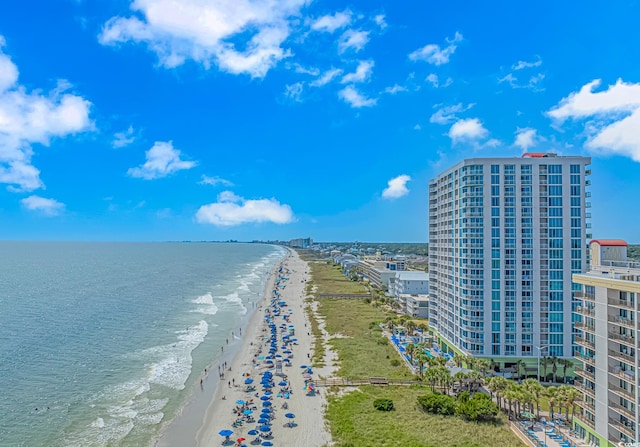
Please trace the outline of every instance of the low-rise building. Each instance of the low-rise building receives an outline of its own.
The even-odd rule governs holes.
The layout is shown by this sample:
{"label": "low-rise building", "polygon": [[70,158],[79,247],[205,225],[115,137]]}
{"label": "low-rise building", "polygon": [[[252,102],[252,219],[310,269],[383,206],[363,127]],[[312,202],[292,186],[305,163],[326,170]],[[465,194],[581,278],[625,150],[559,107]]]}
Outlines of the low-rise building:
{"label": "low-rise building", "polygon": [[420,295],[404,295],[404,300],[406,304],[406,308],[405,312],[415,318],[428,318],[429,306],[429,300],[428,295],[422,294]]}

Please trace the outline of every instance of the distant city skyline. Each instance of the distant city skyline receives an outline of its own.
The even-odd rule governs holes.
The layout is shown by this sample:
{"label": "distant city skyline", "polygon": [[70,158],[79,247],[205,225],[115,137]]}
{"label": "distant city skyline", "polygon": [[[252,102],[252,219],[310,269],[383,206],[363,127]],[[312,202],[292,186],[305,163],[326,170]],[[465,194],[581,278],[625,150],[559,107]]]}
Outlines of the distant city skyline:
{"label": "distant city skyline", "polygon": [[285,240],[310,237],[317,241],[428,242],[428,183],[440,172],[467,158],[521,156],[523,152],[550,152],[591,157],[592,233],[594,238],[621,238],[632,244],[640,244],[640,209],[636,205],[640,184],[640,70],[633,56],[640,42],[635,22],[640,6],[630,1],[612,5],[591,1],[575,5],[547,1],[517,5],[506,2],[404,2],[273,0],[218,1],[118,0],[100,2],[27,0],[4,5],[0,17],[0,239],[127,241],[193,240]]}

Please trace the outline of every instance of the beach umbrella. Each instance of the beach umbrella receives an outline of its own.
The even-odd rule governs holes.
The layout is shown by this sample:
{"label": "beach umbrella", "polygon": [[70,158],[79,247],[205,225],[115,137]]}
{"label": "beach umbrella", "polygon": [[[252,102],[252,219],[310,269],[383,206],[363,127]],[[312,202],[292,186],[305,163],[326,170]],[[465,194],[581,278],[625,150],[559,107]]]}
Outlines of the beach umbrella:
{"label": "beach umbrella", "polygon": [[301,365],[300,368],[303,369],[307,368],[307,366],[305,365]]}
{"label": "beach umbrella", "polygon": [[238,400],[237,399],[236,404],[240,405],[244,405],[245,403],[245,401],[243,400]]}
{"label": "beach umbrella", "polygon": [[263,441],[261,445],[266,447],[270,447],[273,446],[273,443],[269,441]]}
{"label": "beach umbrella", "polygon": [[533,413],[529,412],[522,412],[521,415],[521,417],[528,419],[534,419],[535,417],[535,415]]}
{"label": "beach umbrella", "polygon": [[260,418],[258,421],[258,423],[262,424],[266,424],[269,423],[269,419],[265,418]]}
{"label": "beach umbrella", "polygon": [[259,430],[263,432],[269,432],[271,429],[272,428],[268,425],[263,425],[259,427]]}
{"label": "beach umbrella", "polygon": [[243,414],[248,415],[252,414],[253,412],[253,410],[247,409],[248,410],[244,410],[243,413]]}
{"label": "beach umbrella", "polygon": [[274,393],[267,391],[263,394],[266,396],[270,396]]}
{"label": "beach umbrella", "polygon": [[270,397],[265,395],[266,396],[262,396],[260,399],[264,401],[270,400]]}
{"label": "beach umbrella", "polygon": [[240,437],[236,440],[239,442],[245,441],[247,439],[243,437]]}
{"label": "beach umbrella", "polygon": [[286,386],[289,384],[285,381],[282,381],[277,385],[282,386]]}
{"label": "beach umbrella", "polygon": [[264,406],[262,407],[267,407],[272,405],[273,404],[269,401],[264,401],[262,405]]}
{"label": "beach umbrella", "polygon": [[295,414],[291,413],[286,413],[285,416],[286,417],[290,419],[291,419],[295,418]]}
{"label": "beach umbrella", "polygon": [[252,436],[258,435],[258,430],[254,429],[248,431],[248,434]]}
{"label": "beach umbrella", "polygon": [[250,378],[246,378],[248,379],[245,379],[244,383],[246,384],[250,384],[253,383],[254,380]]}
{"label": "beach umbrella", "polygon": [[264,413],[268,414],[272,412],[273,411],[269,408],[263,408],[262,411],[262,413]]}
{"label": "beach umbrella", "polygon": [[233,433],[233,431],[228,429],[223,429],[225,430],[221,430],[219,433],[220,436],[227,437],[231,436]]}
{"label": "beach umbrella", "polygon": [[247,377],[250,376],[250,373],[246,372],[244,374],[243,372],[243,377]]}

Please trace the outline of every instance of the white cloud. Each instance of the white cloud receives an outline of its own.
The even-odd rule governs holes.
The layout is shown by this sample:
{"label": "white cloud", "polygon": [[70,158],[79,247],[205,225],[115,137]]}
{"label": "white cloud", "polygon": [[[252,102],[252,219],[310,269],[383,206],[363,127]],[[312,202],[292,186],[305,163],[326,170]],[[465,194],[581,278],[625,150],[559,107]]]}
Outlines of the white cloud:
{"label": "white cloud", "polygon": [[136,137],[134,135],[134,130],[132,126],[128,126],[130,127],[125,131],[114,133],[114,139],[112,143],[113,148],[121,148],[127,146],[131,144],[135,141]]}
{"label": "white cloud", "polygon": [[427,81],[432,84],[433,87],[438,88],[439,84],[439,79],[437,75],[433,73],[432,73],[427,76],[426,81]]}
{"label": "white cloud", "polygon": [[292,101],[301,102],[301,96],[303,92],[303,82],[297,82],[290,85],[286,85],[284,95],[288,98],[294,100]]}
{"label": "white cloud", "polygon": [[292,53],[282,46],[290,35],[292,22],[297,21],[303,7],[308,4],[308,0],[245,0],[223,1],[183,0],[133,0],[130,5],[135,15],[128,17],[114,16],[106,22],[99,36],[100,43],[104,45],[115,45],[129,42],[142,43],[156,54],[162,67],[172,68],[181,65],[187,60],[192,60],[208,68],[214,63],[220,70],[235,74],[247,74],[253,77],[261,78],[280,61]]}
{"label": "white cloud", "polygon": [[538,67],[542,64],[542,60],[538,57],[535,61],[531,62],[523,61],[519,61],[515,64],[511,68],[516,71],[521,70],[527,68],[531,68]]}
{"label": "white cloud", "polygon": [[360,61],[358,66],[355,72],[346,74],[340,82],[344,84],[349,83],[354,83],[363,82],[368,80],[372,73],[372,69],[375,64],[373,60],[369,60],[365,61]]}
{"label": "white cloud", "polygon": [[517,82],[517,78],[512,74],[514,73],[509,73],[503,77],[498,79],[498,83],[507,83],[512,86],[510,87],[516,88],[518,87]]}
{"label": "white cloud", "polygon": [[245,199],[236,195],[230,191],[224,191],[218,197],[218,201],[210,204],[201,206],[196,214],[196,220],[200,223],[212,224],[218,226],[235,226],[248,223],[255,223],[270,222],[278,224],[284,224],[294,222],[294,216],[291,207],[285,204],[280,204],[276,199],[263,199],[251,200]]}
{"label": "white cloud", "polygon": [[378,14],[380,15],[376,15],[373,20],[381,29],[384,29],[388,26],[385,20],[385,15],[383,14]]}
{"label": "white cloud", "polygon": [[37,143],[48,147],[51,138],[62,137],[93,129],[93,125],[89,117],[91,103],[83,98],[68,92],[71,86],[68,82],[59,80],[56,88],[47,94],[38,91],[28,92],[26,88],[18,83],[19,72],[17,67],[2,50],[5,42],[4,38],[0,35],[0,183],[8,184],[11,191],[32,191],[45,186],[40,178],[40,172],[32,163],[33,152],[32,144]]}
{"label": "white cloud", "polygon": [[32,195],[21,200],[22,205],[27,209],[31,211],[39,212],[46,216],[55,216],[59,214],[64,210],[65,206],[64,204],[53,199],[44,198],[36,195]]}
{"label": "white cloud", "polygon": [[530,128],[519,128],[516,132],[516,136],[515,140],[514,145],[520,147],[525,151],[529,148],[535,146],[537,143],[538,138],[536,129]]}
{"label": "white cloud", "polygon": [[561,123],[568,119],[579,119],[592,118],[584,128],[588,136],[585,146],[595,152],[605,154],[616,154],[629,157],[635,161],[640,162],[640,83],[626,83],[620,79],[613,85],[609,85],[607,89],[594,93],[595,89],[601,85],[601,80],[597,79],[586,84],[578,91],[561,100],[559,104],[546,113],[547,115]]}
{"label": "white cloud", "polygon": [[211,177],[204,175],[202,175],[202,179],[198,184],[215,186],[219,184],[225,186],[233,186],[233,183],[229,181],[218,176]]}
{"label": "white cloud", "polygon": [[472,108],[476,104],[471,103],[466,106],[460,103],[454,105],[442,107],[435,112],[430,118],[430,122],[443,125],[454,121],[458,119],[457,114],[464,112]]}
{"label": "white cloud", "polygon": [[311,24],[311,29],[318,31],[333,33],[333,32],[350,24],[352,12],[348,10],[344,10],[346,11],[336,13],[332,15],[326,15],[319,18]]}
{"label": "white cloud", "polygon": [[309,68],[303,66],[298,63],[294,63],[295,73],[306,74],[313,76],[318,76],[320,72],[321,71],[317,68],[313,67]]}
{"label": "white cloud", "polygon": [[483,139],[488,136],[488,130],[486,129],[478,118],[471,118],[467,119],[461,119],[455,122],[451,127],[448,133],[448,135],[452,140],[454,144],[460,142],[467,141],[471,141]]}
{"label": "white cloud", "polygon": [[394,95],[400,92],[405,92],[409,90],[406,87],[396,84],[392,86],[385,88],[384,92],[387,93]]}
{"label": "white cloud", "polygon": [[413,128],[413,129],[418,131],[422,129],[421,125],[420,124],[416,124]]}
{"label": "white cloud", "polygon": [[408,188],[406,187],[406,183],[411,180],[411,177],[407,175],[400,175],[388,181],[388,187],[382,191],[382,197],[388,199],[394,199],[402,197],[408,194],[409,192]]}
{"label": "white cloud", "polygon": [[352,85],[346,87],[338,92],[338,96],[344,101],[349,104],[354,108],[370,107],[375,105],[377,103],[377,99],[373,98],[368,98],[359,93]]}
{"label": "white cloud", "polygon": [[320,87],[325,85],[329,83],[338,76],[343,73],[342,69],[331,68],[333,69],[328,70],[321,76],[315,80],[308,84],[313,87]]}
{"label": "white cloud", "polygon": [[132,177],[150,180],[165,177],[173,173],[195,167],[197,163],[192,161],[185,161],[180,159],[181,152],[173,147],[172,141],[167,142],[155,142],[153,147],[145,152],[146,160],[144,164],[138,167],[131,168],[126,172]]}
{"label": "white cloud", "polygon": [[338,50],[340,54],[341,54],[350,49],[352,49],[356,52],[358,52],[364,48],[369,41],[369,31],[362,31],[346,30],[342,35],[338,43]]}
{"label": "white cloud", "polygon": [[453,39],[445,39],[448,44],[445,48],[441,48],[440,45],[434,44],[429,44],[409,54],[409,58],[414,61],[422,60],[437,66],[448,63],[451,57],[457,49],[457,44],[463,40],[462,33],[456,32]]}

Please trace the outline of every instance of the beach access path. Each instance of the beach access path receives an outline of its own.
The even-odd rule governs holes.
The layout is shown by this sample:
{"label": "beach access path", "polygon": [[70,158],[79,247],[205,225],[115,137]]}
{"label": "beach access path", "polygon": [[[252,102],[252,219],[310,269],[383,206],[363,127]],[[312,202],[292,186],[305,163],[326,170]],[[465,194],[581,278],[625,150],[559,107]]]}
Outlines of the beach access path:
{"label": "beach access path", "polygon": [[[293,325],[297,341],[291,348],[293,355],[290,366],[283,366],[283,372],[287,377],[292,393],[288,399],[277,397],[272,399],[273,404],[272,408],[276,415],[272,427],[272,438],[268,438],[275,446],[296,446],[319,447],[331,444],[331,437],[324,422],[324,409],[326,405],[326,392],[307,393],[304,389],[305,383],[302,365],[309,365],[313,339],[304,310],[305,289],[309,276],[309,267],[298,255],[295,251],[290,251],[273,273],[269,281],[271,288],[267,288],[267,296],[260,302],[260,306],[252,317],[243,335],[242,348],[228,366],[222,379],[206,412],[203,425],[197,435],[197,446],[221,446],[226,439],[218,434],[223,430],[232,430],[233,434],[228,438],[233,441],[240,437],[247,439],[241,443],[250,446],[255,437],[248,434],[250,430],[256,429],[257,423],[246,423],[237,427],[232,426],[237,417],[233,410],[238,406],[237,401],[252,399],[260,407],[261,402],[254,393],[260,392],[260,374],[266,370],[263,362],[255,362],[258,347],[263,345],[268,328],[265,318],[265,310],[271,300],[271,291],[275,286],[278,268],[282,267],[280,294],[279,299],[288,303],[284,308],[289,314],[289,324]],[[254,379],[257,391],[248,393],[244,384],[247,378]],[[283,416],[287,413],[293,413],[296,418],[290,419]],[[287,410],[280,408],[285,401],[288,406]],[[217,374],[217,370],[211,370],[210,374]],[[282,380],[276,375],[276,381]],[[255,418],[259,418],[256,410]]]}

